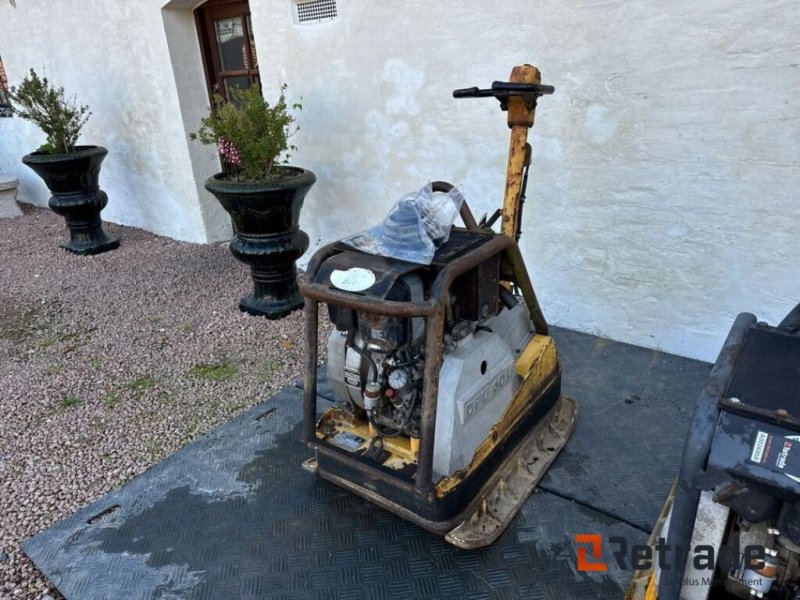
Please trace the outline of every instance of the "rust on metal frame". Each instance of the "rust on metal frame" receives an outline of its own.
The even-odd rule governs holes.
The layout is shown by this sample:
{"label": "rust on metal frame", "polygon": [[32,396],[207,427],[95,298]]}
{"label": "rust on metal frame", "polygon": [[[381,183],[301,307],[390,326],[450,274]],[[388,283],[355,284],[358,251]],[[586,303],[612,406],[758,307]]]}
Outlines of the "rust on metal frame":
{"label": "rust on metal frame", "polygon": [[[444,267],[434,282],[429,299],[421,302],[396,302],[358,296],[332,289],[325,285],[313,282],[313,278],[325,260],[341,251],[341,247],[334,243],[323,247],[315,253],[309,264],[306,278],[300,285],[306,300],[306,365],[303,406],[303,438],[307,443],[315,441],[317,398],[316,364],[318,359],[317,334],[319,322],[319,303],[323,302],[374,314],[392,317],[426,317],[425,370],[423,378],[422,407],[417,475],[414,487],[417,493],[427,497],[433,492],[433,447],[436,425],[436,401],[439,391],[439,371],[442,360],[442,343],[444,335],[445,307],[449,305],[450,286],[457,277],[476,267],[495,254],[502,253],[508,261],[514,279],[520,287],[537,329],[541,333],[546,333],[547,327],[516,243],[512,237],[500,235],[492,238]],[[371,476],[378,473],[378,469],[370,469]]]}
{"label": "rust on metal frame", "polygon": [[[308,265],[308,276],[301,284],[301,290],[306,299],[306,368],[304,382],[304,411],[303,440],[308,443],[315,443],[318,340],[319,303],[323,302],[372,314],[393,317],[424,317],[426,321],[426,357],[423,381],[422,409],[416,479],[414,486],[395,479],[392,484],[423,497],[432,498],[434,483],[432,479],[433,453],[440,367],[443,359],[443,335],[450,288],[456,278],[481,264],[489,257],[502,253],[510,268],[510,275],[522,291],[538,334],[547,334],[547,326],[516,242],[512,236],[496,235],[485,243],[457,258],[442,269],[434,282],[429,299],[421,302],[406,302],[388,301],[353,295],[312,281],[322,263],[328,258],[342,251],[338,243],[330,244],[317,251]],[[375,468],[361,464],[356,468],[372,477],[386,481],[388,476]]]}

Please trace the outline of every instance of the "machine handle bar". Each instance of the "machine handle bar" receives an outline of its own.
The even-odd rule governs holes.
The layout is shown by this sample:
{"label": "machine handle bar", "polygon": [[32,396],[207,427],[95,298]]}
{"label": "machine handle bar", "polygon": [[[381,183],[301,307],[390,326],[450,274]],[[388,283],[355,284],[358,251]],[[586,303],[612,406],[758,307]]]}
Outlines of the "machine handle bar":
{"label": "machine handle bar", "polygon": [[554,93],[555,88],[549,85],[494,81],[490,89],[481,89],[474,87],[454,90],[453,95],[454,98],[482,97],[494,97],[502,101],[512,96],[537,97]]}

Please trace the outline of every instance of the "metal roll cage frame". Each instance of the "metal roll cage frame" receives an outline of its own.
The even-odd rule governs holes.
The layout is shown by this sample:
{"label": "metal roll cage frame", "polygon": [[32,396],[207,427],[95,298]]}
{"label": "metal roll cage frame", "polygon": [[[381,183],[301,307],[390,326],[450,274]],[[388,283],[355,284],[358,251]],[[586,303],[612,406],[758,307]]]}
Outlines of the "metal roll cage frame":
{"label": "metal roll cage frame", "polygon": [[400,302],[356,296],[313,281],[324,261],[343,250],[340,244],[334,243],[324,246],[315,253],[308,266],[306,279],[300,284],[305,300],[306,326],[305,336],[306,356],[305,356],[303,441],[313,446],[316,439],[315,427],[317,420],[317,387],[319,308],[321,302],[382,316],[404,318],[421,317],[425,319],[426,336],[419,452],[415,482],[413,486],[378,469],[340,455],[336,457],[362,472],[430,500],[433,490],[432,470],[439,376],[443,355],[444,324],[450,297],[450,288],[456,278],[481,264],[489,258],[502,253],[509,270],[501,273],[501,279],[510,280],[519,287],[528,308],[537,333],[547,335],[548,327],[536,296],[516,241],[511,237],[485,232],[488,241],[458,257],[442,269],[433,284],[429,298],[421,302]]}

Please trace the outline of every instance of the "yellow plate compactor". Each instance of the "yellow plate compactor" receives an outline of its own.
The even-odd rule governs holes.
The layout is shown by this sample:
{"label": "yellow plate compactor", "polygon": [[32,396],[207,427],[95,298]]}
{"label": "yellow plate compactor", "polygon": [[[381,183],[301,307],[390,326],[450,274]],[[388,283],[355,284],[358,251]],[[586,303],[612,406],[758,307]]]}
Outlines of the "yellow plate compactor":
{"label": "yellow plate compactor", "polygon": [[[561,395],[561,366],[517,243],[531,151],[526,137],[533,124],[537,99],[555,90],[541,83],[539,70],[529,65],[515,66],[508,82],[496,82],[488,89],[471,88],[454,91],[454,97],[496,97],[508,115],[511,138],[503,209],[478,224],[465,202],[460,211],[464,227],[453,227],[448,240],[438,247],[430,265],[421,265],[361,252],[339,242],[322,247],[311,259],[302,289],[306,304],[306,353],[303,438],[317,453],[303,467],[466,549],[490,545],[506,528],[573,431],[576,414],[575,402]],[[320,303],[326,303],[333,328],[327,343],[327,370],[337,403],[317,417],[318,320]],[[432,190],[446,192],[453,188],[449,183],[435,182]],[[361,285],[336,285],[354,274]],[[501,233],[493,232],[492,225],[501,217]]]}

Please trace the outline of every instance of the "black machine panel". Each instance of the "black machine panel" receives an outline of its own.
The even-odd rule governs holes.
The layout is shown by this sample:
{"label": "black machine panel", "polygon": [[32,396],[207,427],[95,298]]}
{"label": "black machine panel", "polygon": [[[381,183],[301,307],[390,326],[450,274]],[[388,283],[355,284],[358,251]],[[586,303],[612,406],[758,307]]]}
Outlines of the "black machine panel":
{"label": "black machine panel", "polygon": [[[346,271],[352,268],[368,266],[371,272],[375,275],[376,281],[369,289],[362,292],[349,292],[356,294],[388,299],[389,294],[399,278],[405,274],[412,272],[420,267],[416,264],[375,255],[368,254],[355,250],[343,245],[344,251],[329,258],[322,264],[315,279],[315,283],[324,283],[331,286],[330,276],[334,270]],[[403,298],[391,298],[402,300]]]}
{"label": "black machine panel", "polygon": [[[416,272],[425,282],[425,298],[427,299],[430,285],[442,269],[455,259],[493,239],[492,233],[470,231],[453,228],[447,242],[438,248],[430,265],[422,265],[371,254],[356,250],[344,244],[337,245],[341,252],[329,258],[321,265],[313,282],[333,287],[330,276],[335,270],[346,271],[352,268],[367,268],[375,275],[375,283],[367,289],[348,293],[379,298],[392,301],[412,301],[411,295],[403,280],[404,275]],[[453,293],[458,300],[459,318],[477,321],[496,315],[499,309],[498,292],[500,273],[500,258],[496,254],[460,277],[453,283]],[[328,309],[331,320],[339,330],[348,330],[356,324],[355,311],[329,304]]]}
{"label": "black machine panel", "polygon": [[494,236],[489,232],[477,232],[454,228],[451,231],[449,239],[437,249],[432,261],[432,265],[440,268],[446,265],[458,256],[460,256],[486,242],[490,241]]}
{"label": "black machine panel", "polygon": [[800,336],[781,332],[775,329],[756,325],[748,328],[732,373],[720,402],[721,411],[708,462],[708,470],[718,469],[740,479],[748,480],[758,487],[771,489],[773,494],[789,497],[800,495],[800,391]]}
{"label": "black machine panel", "polygon": [[773,329],[753,327],[748,332],[725,394],[727,398],[738,398],[744,405],[770,411],[786,410],[788,414],[800,417],[792,408],[800,409],[800,335],[778,332]]}
{"label": "black machine panel", "polygon": [[499,309],[498,292],[500,263],[499,256],[495,255],[478,266],[456,279],[453,285],[453,293],[459,300],[460,318],[475,321],[479,321],[496,315]]}
{"label": "black machine panel", "polygon": [[368,267],[376,276],[376,283],[363,293],[371,296],[386,297],[397,279],[404,274],[420,270],[436,273],[456,258],[491,240],[493,235],[487,232],[476,232],[453,228],[448,241],[438,248],[430,266],[423,265],[371,254],[356,250],[342,243],[337,244],[337,249],[341,249],[340,253],[327,259],[321,266],[314,279],[314,283],[322,283],[330,285],[330,276],[333,269],[346,270],[353,267]]}
{"label": "black machine panel", "polygon": [[800,496],[800,434],[778,425],[723,411],[719,420],[709,458],[709,468],[722,470],[740,480],[746,481],[759,487],[768,487],[774,493],[788,498]]}

